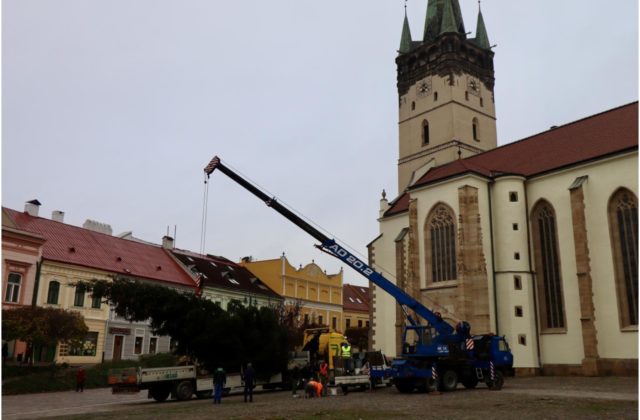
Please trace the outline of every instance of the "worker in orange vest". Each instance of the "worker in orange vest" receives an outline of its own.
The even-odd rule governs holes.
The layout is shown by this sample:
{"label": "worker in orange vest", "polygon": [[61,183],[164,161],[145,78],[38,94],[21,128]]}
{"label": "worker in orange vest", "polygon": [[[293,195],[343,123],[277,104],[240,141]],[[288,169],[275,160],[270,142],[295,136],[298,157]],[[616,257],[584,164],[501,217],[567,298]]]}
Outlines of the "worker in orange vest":
{"label": "worker in orange vest", "polygon": [[327,387],[326,389],[329,379],[328,364],[323,360],[320,364],[319,368],[319,372],[320,382],[322,386],[322,395],[326,397]]}
{"label": "worker in orange vest", "polygon": [[320,397],[322,396],[323,385],[319,382],[312,378],[307,384],[305,389],[307,398]]}

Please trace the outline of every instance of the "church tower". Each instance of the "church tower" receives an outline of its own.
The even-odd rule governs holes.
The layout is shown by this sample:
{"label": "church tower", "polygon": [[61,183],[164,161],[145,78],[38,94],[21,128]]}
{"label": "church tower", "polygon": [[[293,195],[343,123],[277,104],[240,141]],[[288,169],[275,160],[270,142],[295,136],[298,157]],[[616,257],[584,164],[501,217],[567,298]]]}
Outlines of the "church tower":
{"label": "church tower", "polygon": [[429,168],[473,155],[497,147],[497,140],[494,95],[494,77],[493,56],[482,14],[479,9],[475,38],[467,38],[458,0],[429,0],[422,40],[416,41],[412,40],[406,12],[402,31],[399,54],[396,59],[399,102],[399,137],[398,192],[400,193],[424,174]]}

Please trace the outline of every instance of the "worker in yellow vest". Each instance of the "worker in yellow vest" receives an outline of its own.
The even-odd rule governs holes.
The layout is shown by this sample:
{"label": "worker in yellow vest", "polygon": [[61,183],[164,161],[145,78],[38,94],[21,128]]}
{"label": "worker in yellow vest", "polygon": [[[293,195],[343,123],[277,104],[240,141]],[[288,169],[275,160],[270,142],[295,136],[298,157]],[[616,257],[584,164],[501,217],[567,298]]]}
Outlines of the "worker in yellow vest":
{"label": "worker in yellow vest", "polygon": [[347,373],[351,371],[351,345],[346,341],[341,344],[341,356],[343,360],[344,364],[345,373]]}

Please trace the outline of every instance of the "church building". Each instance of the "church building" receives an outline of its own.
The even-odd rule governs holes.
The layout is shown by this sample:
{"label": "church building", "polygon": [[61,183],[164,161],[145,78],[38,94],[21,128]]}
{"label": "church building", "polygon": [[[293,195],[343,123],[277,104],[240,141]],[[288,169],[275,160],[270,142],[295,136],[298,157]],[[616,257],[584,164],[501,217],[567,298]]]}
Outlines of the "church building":
{"label": "church building", "polygon": [[[383,192],[379,214],[379,236],[368,245],[370,265],[453,325],[462,320],[470,322],[472,334],[493,333],[505,336],[513,353],[517,374],[637,375],[638,350],[638,103],[625,104],[497,148],[493,53],[481,11],[478,15],[474,38],[467,35],[458,0],[428,0],[424,30],[419,41],[413,40],[406,15],[396,64],[399,101],[398,196],[389,202]],[[371,346],[391,356],[399,355],[405,315],[392,297],[371,283]]]}

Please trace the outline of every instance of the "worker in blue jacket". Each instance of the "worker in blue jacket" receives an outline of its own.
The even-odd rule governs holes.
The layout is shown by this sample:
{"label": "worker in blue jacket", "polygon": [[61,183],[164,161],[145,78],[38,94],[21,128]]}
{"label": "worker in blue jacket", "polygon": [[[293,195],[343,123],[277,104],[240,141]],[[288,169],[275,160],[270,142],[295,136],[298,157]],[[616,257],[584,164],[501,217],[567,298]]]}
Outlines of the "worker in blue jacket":
{"label": "worker in blue jacket", "polygon": [[224,387],[226,383],[226,373],[222,367],[218,367],[214,372],[213,376],[214,390],[214,395],[213,404],[221,404],[221,399]]}
{"label": "worker in blue jacket", "polygon": [[256,373],[251,363],[248,363],[246,368],[243,373],[244,387],[244,402],[248,402],[246,401],[249,400],[249,402],[253,402],[253,388],[255,387],[256,377],[255,379]]}

